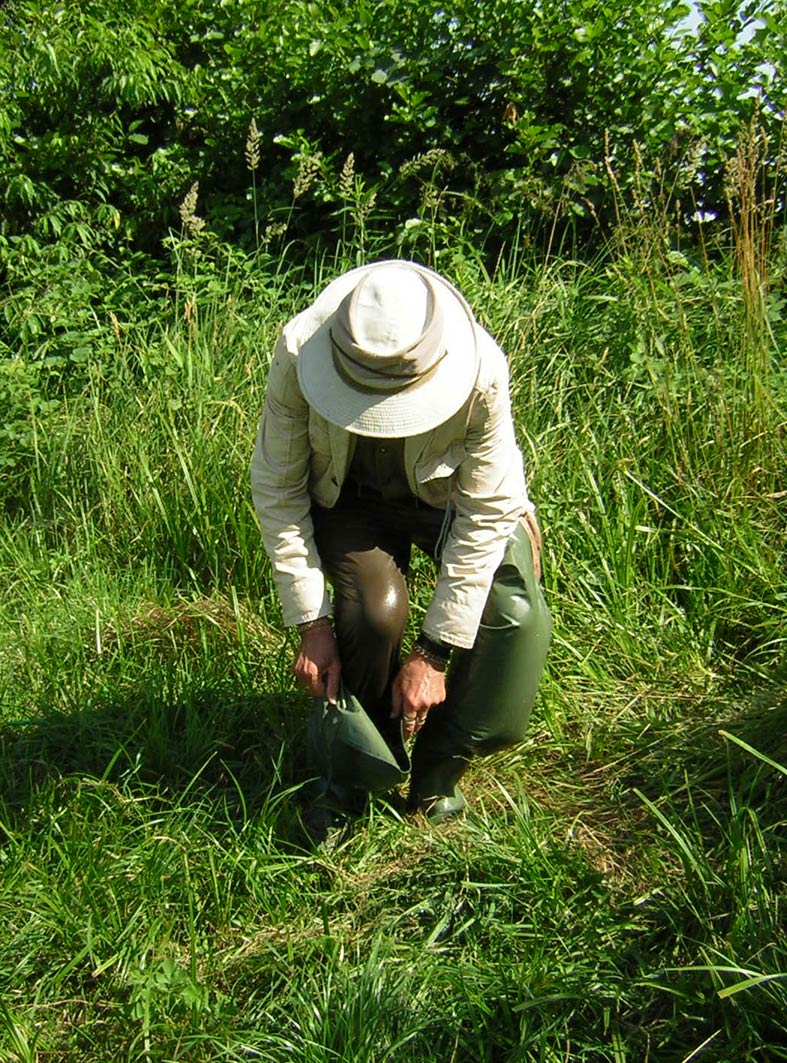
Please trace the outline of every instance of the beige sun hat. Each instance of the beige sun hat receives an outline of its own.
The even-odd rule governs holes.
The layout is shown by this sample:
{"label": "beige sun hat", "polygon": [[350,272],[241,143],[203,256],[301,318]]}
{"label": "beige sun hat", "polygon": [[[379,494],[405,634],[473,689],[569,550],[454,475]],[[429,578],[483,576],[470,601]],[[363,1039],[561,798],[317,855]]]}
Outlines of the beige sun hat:
{"label": "beige sun hat", "polygon": [[405,437],[428,431],[451,417],[469,397],[478,374],[479,356],[475,319],[463,297],[449,282],[432,271],[415,263],[393,260],[354,269],[333,281],[298,319],[298,378],[302,392],[309,405],[327,420],[357,434],[381,438]]}

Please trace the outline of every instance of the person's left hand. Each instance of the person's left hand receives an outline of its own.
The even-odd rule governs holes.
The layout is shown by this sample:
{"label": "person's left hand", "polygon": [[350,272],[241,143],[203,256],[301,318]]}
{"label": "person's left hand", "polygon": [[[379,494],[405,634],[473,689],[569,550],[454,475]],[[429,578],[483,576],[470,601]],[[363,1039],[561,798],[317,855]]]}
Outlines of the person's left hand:
{"label": "person's left hand", "polygon": [[402,666],[393,683],[392,694],[393,709],[390,718],[395,719],[401,716],[403,720],[405,737],[409,738],[423,726],[428,712],[432,707],[441,704],[446,698],[445,674],[422,657],[412,653]]}

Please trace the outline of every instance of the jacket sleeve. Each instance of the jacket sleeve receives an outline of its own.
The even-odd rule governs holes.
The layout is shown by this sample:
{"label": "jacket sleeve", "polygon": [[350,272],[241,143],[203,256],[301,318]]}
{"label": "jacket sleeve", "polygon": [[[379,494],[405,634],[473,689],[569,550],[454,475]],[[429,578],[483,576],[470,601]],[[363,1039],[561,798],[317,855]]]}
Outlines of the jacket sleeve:
{"label": "jacket sleeve", "polygon": [[424,618],[423,629],[426,634],[455,646],[469,648],[473,645],[495,572],[501,561],[507,541],[521,516],[532,507],[528,499],[522,457],[516,441],[508,387],[508,370],[504,355],[488,335],[483,334],[486,355],[492,370],[487,381],[476,396],[467,425],[464,456],[454,474],[453,500],[455,513],[442,553],[435,593]]}
{"label": "jacket sleeve", "polygon": [[331,605],[314,539],[309,490],[309,410],[298,385],[295,358],[288,349],[285,333],[277,343],[271,365],[259,430],[251,463],[251,491],[261,529],[264,546],[271,559],[275,584],[281,601],[285,625],[298,624],[330,613]]}

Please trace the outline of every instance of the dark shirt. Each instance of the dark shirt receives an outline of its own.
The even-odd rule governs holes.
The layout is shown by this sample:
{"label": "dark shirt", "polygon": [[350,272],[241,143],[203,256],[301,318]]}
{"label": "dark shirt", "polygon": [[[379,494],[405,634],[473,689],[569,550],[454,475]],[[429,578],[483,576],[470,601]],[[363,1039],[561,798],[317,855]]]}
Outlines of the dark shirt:
{"label": "dark shirt", "polygon": [[407,480],[404,463],[404,439],[381,439],[358,436],[352,460],[348,471],[347,480],[353,489],[362,495],[372,494],[380,497],[387,502],[402,501],[413,497]]}

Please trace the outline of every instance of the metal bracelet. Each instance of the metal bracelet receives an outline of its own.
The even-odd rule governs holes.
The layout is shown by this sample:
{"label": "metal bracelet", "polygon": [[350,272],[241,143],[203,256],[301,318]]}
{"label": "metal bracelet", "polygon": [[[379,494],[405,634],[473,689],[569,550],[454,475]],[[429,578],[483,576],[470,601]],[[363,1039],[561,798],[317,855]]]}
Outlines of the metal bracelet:
{"label": "metal bracelet", "polygon": [[447,663],[450,659],[453,647],[452,646],[432,637],[421,631],[415,640],[415,644]]}
{"label": "metal bracelet", "polygon": [[448,663],[447,659],[432,652],[417,642],[413,644],[411,651],[411,656],[419,657],[424,660],[437,670],[445,673]]}

